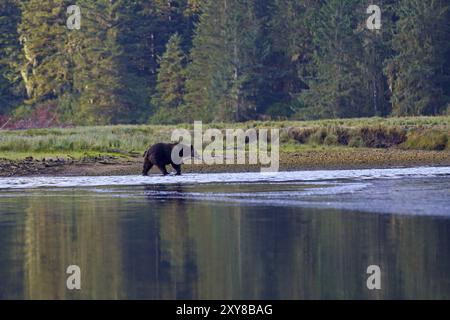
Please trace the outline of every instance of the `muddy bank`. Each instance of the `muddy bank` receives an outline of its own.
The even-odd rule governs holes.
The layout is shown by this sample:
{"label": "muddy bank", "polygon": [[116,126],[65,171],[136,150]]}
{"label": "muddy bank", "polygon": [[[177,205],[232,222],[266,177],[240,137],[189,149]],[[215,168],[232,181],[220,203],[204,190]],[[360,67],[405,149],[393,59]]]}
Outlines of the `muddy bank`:
{"label": "muddy bank", "polygon": [[6,177],[15,176],[59,175],[67,175],[69,170],[77,168],[82,175],[87,175],[82,173],[84,171],[88,172],[89,168],[93,168],[97,166],[119,166],[130,165],[134,162],[129,160],[125,161],[118,158],[117,157],[105,156],[92,157],[80,159],[66,158],[51,158],[35,159],[31,156],[21,160],[16,160],[0,159],[0,176]]}
{"label": "muddy bank", "polygon": [[[349,169],[380,168],[416,166],[450,166],[450,151],[424,151],[389,149],[345,149],[340,150],[311,151],[286,153],[280,153],[280,171],[312,169]],[[131,175],[140,174],[142,170],[142,158],[120,158],[109,156],[100,156],[77,160],[73,159],[34,159],[30,157],[24,160],[17,161],[0,159],[0,176],[6,177],[11,176],[39,176],[43,175],[62,176],[93,176],[116,175]],[[260,165],[215,165],[211,166],[204,164],[200,165],[183,165],[183,172],[237,172],[260,171]],[[158,169],[153,168],[150,174],[159,174]]]}

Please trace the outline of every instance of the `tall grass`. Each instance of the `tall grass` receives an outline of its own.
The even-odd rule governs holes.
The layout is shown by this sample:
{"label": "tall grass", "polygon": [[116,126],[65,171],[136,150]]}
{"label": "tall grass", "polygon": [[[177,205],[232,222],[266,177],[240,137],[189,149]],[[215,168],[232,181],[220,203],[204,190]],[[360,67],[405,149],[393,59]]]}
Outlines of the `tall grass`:
{"label": "tall grass", "polygon": [[149,126],[106,126],[102,127],[81,127],[65,129],[35,129],[20,131],[0,131],[0,152],[84,152],[94,151],[97,152],[116,152],[121,153],[140,152],[156,141],[170,137],[169,128],[165,127]]}
{"label": "tall grass", "polygon": [[[443,117],[381,118],[347,119],[297,122],[287,121],[279,122],[260,122],[256,121],[234,124],[217,123],[202,126],[205,128],[233,129],[240,128],[244,129],[253,128],[281,128],[280,144],[315,145],[381,148],[397,147],[407,149],[440,150],[449,149],[450,123],[450,116]],[[140,153],[153,143],[164,141],[169,142],[173,129],[178,128],[193,129],[193,124],[184,124],[178,126],[132,125],[62,128],[18,130],[0,130],[0,159],[3,153],[54,153],[59,152],[68,154],[73,153],[93,152],[106,153]]]}
{"label": "tall grass", "polygon": [[356,148],[360,147],[373,148],[386,148],[397,147],[402,149],[427,150],[442,150],[449,149],[449,142],[450,130],[443,127],[439,128],[411,127],[376,125],[377,126],[345,127],[334,126],[324,127],[309,127],[305,128],[299,127],[292,127],[287,132],[287,137],[301,144],[326,145],[338,145]]}

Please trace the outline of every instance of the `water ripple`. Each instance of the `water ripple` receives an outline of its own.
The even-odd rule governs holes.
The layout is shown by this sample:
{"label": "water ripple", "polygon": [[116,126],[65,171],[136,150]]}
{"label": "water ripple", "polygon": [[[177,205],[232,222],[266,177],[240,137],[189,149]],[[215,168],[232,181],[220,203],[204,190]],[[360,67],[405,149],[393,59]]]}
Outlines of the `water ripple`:
{"label": "water ripple", "polygon": [[44,176],[34,177],[14,177],[0,178],[0,189],[28,189],[48,187],[56,188],[114,186],[162,185],[187,184],[226,183],[268,183],[314,181],[321,181],[345,179],[355,180],[390,179],[399,179],[405,177],[430,177],[435,176],[450,175],[450,167],[417,167],[413,168],[377,169],[343,170],[297,171],[270,173],[271,174],[257,172],[237,173],[186,174],[182,176],[168,176],[152,175],[147,177],[139,176],[109,176],[59,177]]}

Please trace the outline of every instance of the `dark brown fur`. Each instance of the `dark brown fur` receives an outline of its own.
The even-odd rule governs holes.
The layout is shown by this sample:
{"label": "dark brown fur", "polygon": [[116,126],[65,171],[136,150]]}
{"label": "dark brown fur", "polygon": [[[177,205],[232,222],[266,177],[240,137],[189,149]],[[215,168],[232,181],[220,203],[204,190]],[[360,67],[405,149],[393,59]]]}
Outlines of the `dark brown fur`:
{"label": "dark brown fur", "polygon": [[[171,157],[173,148],[179,144],[177,143],[172,144],[162,143],[157,143],[149,148],[144,154],[144,162],[142,175],[146,176],[150,170],[154,165],[157,166],[164,176],[168,174],[166,166],[170,164],[176,171],[176,175],[181,175],[181,164],[177,164],[173,162]],[[194,150],[191,144],[191,156],[194,156]],[[180,156],[183,157],[183,148],[180,151]]]}

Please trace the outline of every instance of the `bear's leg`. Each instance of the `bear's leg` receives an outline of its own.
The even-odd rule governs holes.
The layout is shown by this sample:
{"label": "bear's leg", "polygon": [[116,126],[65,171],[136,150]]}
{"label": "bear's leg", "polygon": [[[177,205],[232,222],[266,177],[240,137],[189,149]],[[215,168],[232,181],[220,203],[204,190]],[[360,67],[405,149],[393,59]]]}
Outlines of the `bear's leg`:
{"label": "bear's leg", "polygon": [[159,164],[157,166],[160,170],[164,176],[167,175],[168,175],[168,173],[166,169],[165,165]]}
{"label": "bear's leg", "polygon": [[143,173],[142,171],[143,176],[147,176],[149,171],[150,171],[153,166],[153,163],[146,159],[144,163],[143,169]]}
{"label": "bear's leg", "polygon": [[172,166],[176,171],[176,175],[181,175],[181,165],[178,165],[173,163],[171,164]]}

